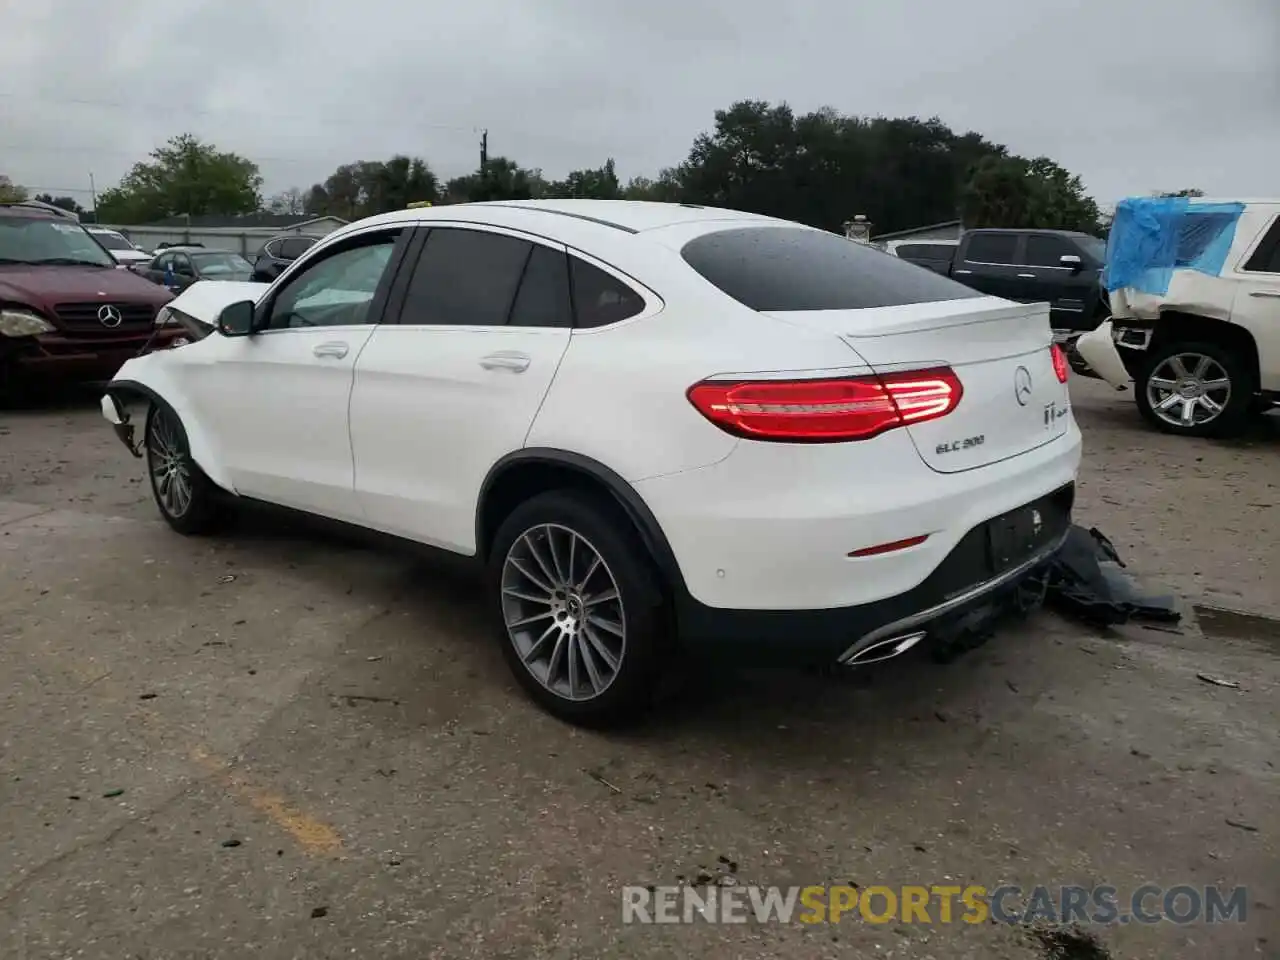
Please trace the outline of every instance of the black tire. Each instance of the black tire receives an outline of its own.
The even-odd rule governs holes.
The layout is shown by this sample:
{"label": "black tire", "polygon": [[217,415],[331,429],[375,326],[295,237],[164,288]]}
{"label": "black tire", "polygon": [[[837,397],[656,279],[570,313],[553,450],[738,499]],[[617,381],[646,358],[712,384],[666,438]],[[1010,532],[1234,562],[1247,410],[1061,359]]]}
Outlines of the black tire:
{"label": "black tire", "polygon": [[[509,667],[529,696],[551,714],[570,723],[591,727],[613,727],[641,720],[654,700],[672,644],[668,608],[656,568],[625,513],[606,497],[570,490],[542,492],[518,506],[501,524],[491,545],[488,574],[489,602]],[[545,547],[545,540],[539,540],[549,526],[560,539],[560,563],[554,555],[544,558],[557,569],[574,563],[565,557],[564,531],[572,532],[586,545],[578,557],[588,557],[592,549],[603,563],[603,577],[612,579],[619,598],[618,606],[596,609],[622,623],[625,640],[611,681],[597,694],[575,700],[552,690],[526,665],[507,621],[521,601],[504,592],[504,579],[518,576],[507,561],[529,545],[526,535]],[[560,632],[546,641],[548,677],[553,669]],[[579,639],[565,637],[565,659],[575,657],[575,642],[586,647],[588,634]],[[598,667],[605,661],[578,651],[579,677],[586,671],[586,659],[593,659]],[[581,561],[566,580],[574,583],[588,561]],[[549,625],[567,611],[545,614]],[[519,642],[531,643],[532,626]],[[578,599],[592,599],[583,586]],[[594,628],[596,638],[607,637],[600,629]],[[529,608],[536,612],[546,604]],[[597,588],[603,581],[592,579]]]}
{"label": "black tire", "polygon": [[[227,516],[227,505],[221,490],[212,482],[191,457],[189,442],[180,418],[168,405],[153,404],[147,415],[144,435],[145,459],[150,486],[158,509],[165,521],[176,531],[185,535],[197,535],[212,532],[221,527]],[[183,471],[190,492],[185,504],[174,505],[173,496],[166,496],[163,475],[170,468],[175,471]],[[171,485],[176,481],[172,472],[167,481]]]}
{"label": "black tire", "polygon": [[[1236,350],[1213,342],[1183,341],[1168,341],[1163,343],[1158,342],[1149,349],[1135,377],[1135,397],[1140,413],[1149,424],[1164,432],[1176,435],[1202,437],[1228,437],[1237,435],[1245,429],[1255,404],[1257,385],[1249,359]],[[1208,358],[1221,368],[1230,384],[1230,392],[1221,412],[1209,419],[1189,425],[1169,422],[1153,406],[1148,387],[1153,374],[1172,358],[1193,353]]]}

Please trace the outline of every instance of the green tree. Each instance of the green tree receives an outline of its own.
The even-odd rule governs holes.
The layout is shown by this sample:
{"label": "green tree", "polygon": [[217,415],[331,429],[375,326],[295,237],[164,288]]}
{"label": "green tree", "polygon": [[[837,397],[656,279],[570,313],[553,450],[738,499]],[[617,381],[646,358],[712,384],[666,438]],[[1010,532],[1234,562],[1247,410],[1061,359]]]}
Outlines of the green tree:
{"label": "green tree", "polygon": [[413,202],[423,201],[436,202],[439,198],[439,180],[423,158],[396,155],[384,161],[359,161],[339,166],[323,183],[313,185],[308,194],[297,198],[306,213],[317,215],[331,214],[352,220],[376,214],[404,208]]}
{"label": "green tree", "polygon": [[480,168],[471,174],[451,179],[446,186],[444,201],[449,203],[529,199],[541,194],[549,188],[539,171],[522,168],[512,160],[502,157],[492,157]]}
{"label": "green tree", "polygon": [[135,164],[118,185],[101,193],[97,204],[100,221],[118,223],[144,223],[181,215],[232,215],[253,213],[260,209],[262,178],[255,163],[234,153],[221,151],[191,134],[181,134],[150,153],[149,159]]}
{"label": "green tree", "polygon": [[1197,188],[1185,188],[1180,190],[1164,192],[1157,192],[1153,193],[1153,197],[1166,198],[1200,198],[1205,196],[1205,192]]}
{"label": "green tree", "polygon": [[680,199],[682,190],[679,180],[678,171],[674,168],[664,168],[656,179],[639,176],[632,178],[622,190],[623,198],[629,200],[665,202],[676,202]]}
{"label": "green tree", "polygon": [[34,199],[41,202],[46,203],[59,208],[78,215],[85,213],[84,208],[73,198],[69,196],[55,197],[47,193],[36,194]]}
{"label": "green tree", "polygon": [[583,169],[570,172],[563,181],[554,181],[547,185],[544,196],[562,198],[597,199],[619,199],[622,195],[622,189],[616,173],[614,160],[610,157],[602,167],[595,169]]}
{"label": "green tree", "polygon": [[0,202],[21,202],[28,199],[28,191],[23,187],[14,183],[8,176],[0,174]]}
{"label": "green tree", "polygon": [[961,202],[961,191],[970,168],[982,159],[1006,155],[1006,149],[974,133],[957,134],[938,119],[845,116],[830,107],[797,116],[788,105],[742,100],[715,114],[715,129],[697,137],[686,160],[673,171],[678,195],[663,190],[662,198],[741,209],[795,220],[834,231],[856,214],[865,214],[879,233],[957,218]]}
{"label": "green tree", "polygon": [[976,164],[962,194],[962,216],[966,227],[1015,227],[1074,230],[1095,234],[1103,231],[1098,205],[1085,192],[1081,180],[1047,158],[1040,157],[1030,160],[1015,156],[987,157]]}

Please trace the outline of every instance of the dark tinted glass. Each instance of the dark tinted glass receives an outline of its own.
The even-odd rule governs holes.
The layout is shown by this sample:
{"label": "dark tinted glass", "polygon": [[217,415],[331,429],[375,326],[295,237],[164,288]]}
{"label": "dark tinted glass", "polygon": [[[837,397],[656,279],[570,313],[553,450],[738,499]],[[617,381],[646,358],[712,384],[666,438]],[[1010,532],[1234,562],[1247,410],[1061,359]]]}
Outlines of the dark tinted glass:
{"label": "dark tinted glass", "polygon": [[276,247],[277,256],[283,259],[292,260],[299,257],[315,243],[315,239],[307,238],[292,238],[281,241]]}
{"label": "dark tinted glass", "polygon": [[1265,238],[1250,258],[1244,269],[1251,272],[1280,273],[1280,218],[1272,224]]}
{"label": "dark tinted glass", "polygon": [[534,244],[511,311],[509,325],[531,327],[568,327],[572,325],[573,313],[569,290],[569,273],[567,259],[564,253]]}
{"label": "dark tinted glass", "polygon": [[407,292],[401,319],[402,323],[420,325],[500,326],[506,324],[531,246],[528,242],[507,236],[466,229],[436,228],[431,230]]}
{"label": "dark tinted glass", "polygon": [[1055,267],[1060,266],[1060,258],[1065,255],[1081,256],[1080,250],[1069,243],[1060,238],[1047,235],[1028,235],[1026,243],[1025,265]]}
{"label": "dark tinted glass", "polygon": [[896,252],[899,257],[911,259],[948,260],[952,258],[956,247],[943,244],[934,244],[920,243],[918,244],[905,244],[898,247]]}
{"label": "dark tinted glass", "polygon": [[637,293],[609,274],[576,257],[570,257],[576,327],[584,328],[597,327],[627,319],[644,311],[644,301]]}
{"label": "dark tinted glass", "polygon": [[681,253],[692,268],[730,297],[757,311],[794,311],[859,309],[974,297],[982,294],[910,262],[834,234],[795,227],[734,228],[705,235],[687,243]]}
{"label": "dark tinted glass", "polygon": [[1018,238],[1016,234],[978,234],[969,238],[964,260],[971,262],[998,264],[1013,264],[1015,259]]}

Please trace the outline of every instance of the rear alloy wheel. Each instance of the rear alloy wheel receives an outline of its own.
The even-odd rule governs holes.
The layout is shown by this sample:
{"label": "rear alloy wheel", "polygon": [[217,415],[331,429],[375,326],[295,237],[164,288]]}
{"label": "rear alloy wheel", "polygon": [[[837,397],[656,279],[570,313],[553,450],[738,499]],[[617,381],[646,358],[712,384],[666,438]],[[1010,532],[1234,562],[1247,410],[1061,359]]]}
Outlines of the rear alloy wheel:
{"label": "rear alloy wheel", "polygon": [[605,502],[564,490],[539,495],[516,509],[498,531],[492,553],[491,576],[504,635],[504,654],[521,685],[548,711],[568,721],[588,725],[609,725],[634,719],[644,712],[657,685],[665,643],[662,595],[647,556],[623,515]]}
{"label": "rear alloy wheel", "polygon": [[203,533],[215,528],[222,517],[222,508],[217,489],[191,457],[187,436],[178,416],[167,406],[158,405],[153,407],[147,419],[146,434],[146,459],[152,491],[161,514],[172,528],[183,534]]}
{"label": "rear alloy wheel", "polygon": [[1140,412],[1148,421],[1164,432],[1189,436],[1229,436],[1239,431],[1247,420],[1254,403],[1254,387],[1247,363],[1230,350],[1216,344],[1181,342],[1162,345],[1153,349],[1139,376],[1135,393]]}

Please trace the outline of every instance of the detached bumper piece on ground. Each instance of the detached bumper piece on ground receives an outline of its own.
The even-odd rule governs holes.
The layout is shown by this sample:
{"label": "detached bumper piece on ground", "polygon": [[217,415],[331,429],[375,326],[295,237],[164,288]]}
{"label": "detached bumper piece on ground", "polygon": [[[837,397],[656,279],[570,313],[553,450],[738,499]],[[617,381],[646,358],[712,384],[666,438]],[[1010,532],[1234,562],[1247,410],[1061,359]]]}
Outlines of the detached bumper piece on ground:
{"label": "detached bumper piece on ground", "polygon": [[1108,539],[1095,528],[1087,529],[1073,524],[1062,547],[1046,572],[1047,597],[1051,606],[1063,613],[1095,626],[1119,625],[1134,619],[1169,624],[1180,622],[1181,617],[1175,597],[1168,594],[1151,594],[1142,590],[1124,569],[1125,565]]}

